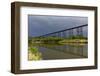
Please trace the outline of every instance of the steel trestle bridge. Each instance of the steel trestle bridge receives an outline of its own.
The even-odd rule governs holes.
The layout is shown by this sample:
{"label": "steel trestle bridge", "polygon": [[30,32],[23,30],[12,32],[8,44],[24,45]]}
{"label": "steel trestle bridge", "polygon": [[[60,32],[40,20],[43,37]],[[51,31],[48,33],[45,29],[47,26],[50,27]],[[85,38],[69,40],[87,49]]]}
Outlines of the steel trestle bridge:
{"label": "steel trestle bridge", "polygon": [[73,36],[81,36],[85,37],[83,36],[87,37],[87,34],[84,34],[84,31],[85,33],[88,25],[89,24],[85,24],[85,25],[78,26],[66,29],[54,32],[46,34],[39,36],[37,37],[61,37],[65,38]]}

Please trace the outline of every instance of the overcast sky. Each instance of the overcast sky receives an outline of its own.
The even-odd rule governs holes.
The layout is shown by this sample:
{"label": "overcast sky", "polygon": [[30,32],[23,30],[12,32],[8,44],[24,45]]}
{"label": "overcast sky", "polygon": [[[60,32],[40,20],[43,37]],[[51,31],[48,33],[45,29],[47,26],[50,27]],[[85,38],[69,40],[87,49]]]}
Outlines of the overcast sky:
{"label": "overcast sky", "polygon": [[68,16],[44,16],[40,15],[42,16],[36,15],[29,15],[28,18],[28,35],[29,37],[33,37],[42,35],[47,34],[49,33],[58,31],[73,27],[82,25],[87,24],[88,24],[88,18],[86,17],[82,17]]}

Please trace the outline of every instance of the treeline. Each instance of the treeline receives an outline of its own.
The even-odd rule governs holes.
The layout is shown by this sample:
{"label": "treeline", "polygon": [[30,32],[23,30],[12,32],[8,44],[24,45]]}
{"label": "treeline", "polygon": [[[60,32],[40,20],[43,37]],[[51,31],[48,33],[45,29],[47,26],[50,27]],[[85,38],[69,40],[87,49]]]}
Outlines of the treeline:
{"label": "treeline", "polygon": [[64,38],[66,37],[60,37],[51,36],[47,37],[35,37],[28,40],[29,44],[32,43],[59,43],[59,41],[64,41],[68,40],[66,41],[70,40],[74,40],[75,43],[75,40],[80,40],[78,41],[83,40],[85,40],[86,42],[87,38],[88,37],[80,36],[72,36],[68,37]]}

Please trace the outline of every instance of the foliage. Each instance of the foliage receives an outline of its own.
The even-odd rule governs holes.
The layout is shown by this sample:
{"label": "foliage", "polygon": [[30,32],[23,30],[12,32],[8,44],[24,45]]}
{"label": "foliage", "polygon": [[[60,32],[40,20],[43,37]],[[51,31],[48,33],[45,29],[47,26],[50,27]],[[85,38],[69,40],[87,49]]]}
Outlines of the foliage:
{"label": "foliage", "polygon": [[73,36],[66,38],[69,39],[86,39],[88,38],[81,35],[77,35],[79,36]]}
{"label": "foliage", "polygon": [[[64,37],[58,37],[54,36],[42,37],[35,37],[30,39],[32,40],[29,40],[29,44],[34,43],[58,43],[62,41],[70,40],[72,41],[70,42],[74,42],[78,41],[81,42],[79,41],[84,42],[80,40],[84,40],[84,38],[86,43],[87,37],[81,36],[83,35],[79,35],[77,36],[71,36],[66,38]],[[67,41],[69,42],[71,41]],[[77,39],[79,40],[76,40]]]}
{"label": "foliage", "polygon": [[32,39],[33,43],[57,43],[59,41],[63,40],[63,38],[57,37],[36,37],[38,38],[34,38]]}
{"label": "foliage", "polygon": [[38,48],[34,47],[30,47],[29,50],[33,53],[37,53],[38,52]]}
{"label": "foliage", "polygon": [[28,39],[28,44],[32,44],[32,39]]}
{"label": "foliage", "polygon": [[42,58],[42,56],[40,52],[39,52],[37,47],[29,47],[28,51],[29,49],[29,60],[41,60]]}
{"label": "foliage", "polygon": [[37,39],[42,40],[60,40],[64,39],[60,37],[56,37],[52,36],[54,37],[50,36],[48,37],[42,37],[34,38],[32,39],[39,40]]}

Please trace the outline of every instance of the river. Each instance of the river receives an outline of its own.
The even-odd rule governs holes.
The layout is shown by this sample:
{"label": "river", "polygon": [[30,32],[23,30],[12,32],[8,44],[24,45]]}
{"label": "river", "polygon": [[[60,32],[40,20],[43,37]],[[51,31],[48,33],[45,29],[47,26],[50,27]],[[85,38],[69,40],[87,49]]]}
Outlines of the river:
{"label": "river", "polygon": [[41,53],[42,57],[41,55],[42,59],[43,60],[48,60],[63,59],[74,59],[83,58],[87,58],[88,57],[88,53],[87,44],[86,43],[82,44],[76,43],[73,43],[69,44],[43,44],[33,45],[39,49],[37,50]]}

